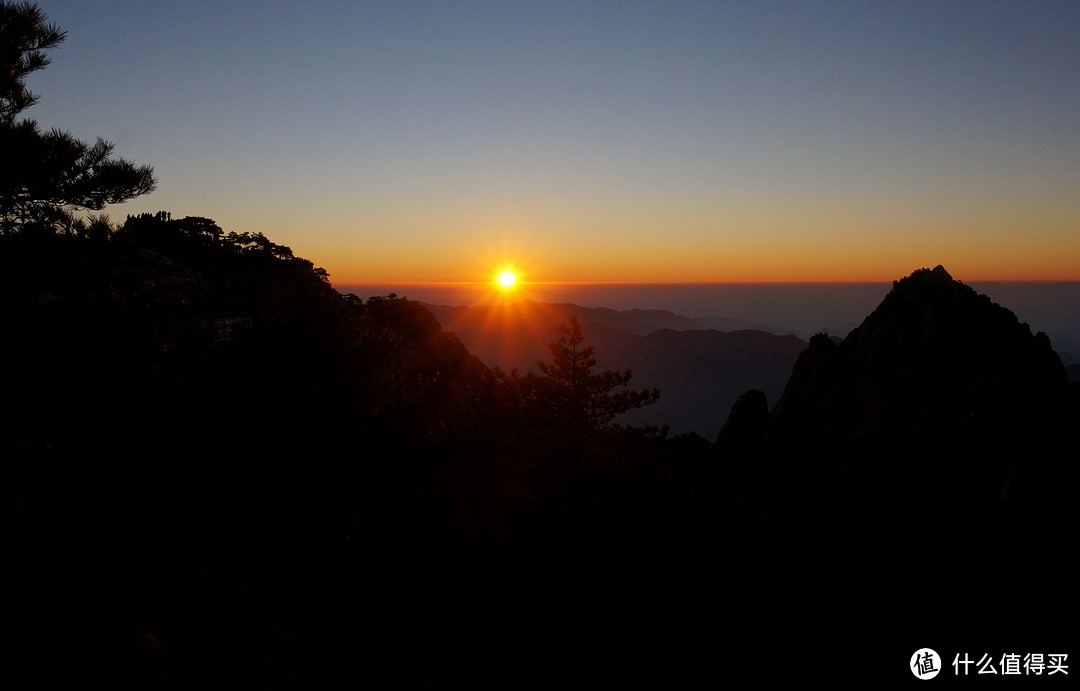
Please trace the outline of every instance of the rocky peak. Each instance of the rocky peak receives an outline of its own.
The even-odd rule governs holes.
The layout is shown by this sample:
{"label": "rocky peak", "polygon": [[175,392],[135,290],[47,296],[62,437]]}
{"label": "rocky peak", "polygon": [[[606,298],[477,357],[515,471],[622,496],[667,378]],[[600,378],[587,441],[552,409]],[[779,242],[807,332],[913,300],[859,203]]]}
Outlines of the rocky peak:
{"label": "rocky peak", "polygon": [[[1035,334],[1011,312],[953,278],[941,265],[931,269],[921,269],[898,281],[877,308],[835,348],[823,337],[815,338],[797,362],[786,389],[773,414],[772,435],[775,439],[810,441],[824,453],[850,453],[854,449],[881,454],[929,453],[940,456],[975,450],[994,452],[995,442],[1009,435],[1003,429],[1017,429],[1017,423],[1034,424],[1042,409],[1068,384],[1064,369],[1045,334]],[[1015,447],[1026,433],[1020,433],[1007,444]]]}
{"label": "rocky peak", "polygon": [[916,527],[999,534],[1036,525],[1048,532],[1073,523],[1069,510],[1076,481],[1072,432],[1080,416],[1062,364],[1044,333],[1035,334],[1011,312],[956,280],[941,265],[932,270],[922,269],[897,282],[876,309],[838,345],[823,334],[813,338],[796,363],[788,383],[770,418],[764,449],[785,478],[809,496],[831,496],[845,514],[876,518],[865,525],[887,526],[907,536]]}

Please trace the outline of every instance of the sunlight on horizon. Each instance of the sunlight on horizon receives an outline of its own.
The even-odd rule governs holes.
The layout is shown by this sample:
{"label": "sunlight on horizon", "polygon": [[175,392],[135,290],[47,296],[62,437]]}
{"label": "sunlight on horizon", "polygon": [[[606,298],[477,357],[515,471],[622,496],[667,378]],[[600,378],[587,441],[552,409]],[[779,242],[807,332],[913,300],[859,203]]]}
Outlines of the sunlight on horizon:
{"label": "sunlight on horizon", "polygon": [[496,269],[489,276],[488,284],[491,290],[501,298],[519,297],[522,287],[525,283],[524,274],[516,263],[504,261],[498,264]]}

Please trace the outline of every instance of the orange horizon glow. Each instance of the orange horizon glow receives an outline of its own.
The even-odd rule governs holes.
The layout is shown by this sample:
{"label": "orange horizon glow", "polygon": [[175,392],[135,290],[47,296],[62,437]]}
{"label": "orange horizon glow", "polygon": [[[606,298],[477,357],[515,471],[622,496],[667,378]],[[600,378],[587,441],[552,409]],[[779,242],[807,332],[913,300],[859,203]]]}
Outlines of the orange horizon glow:
{"label": "orange horizon glow", "polygon": [[[833,280],[741,280],[715,281],[678,281],[664,280],[642,281],[525,281],[516,280],[510,287],[502,285],[497,281],[433,281],[411,280],[368,280],[330,281],[335,285],[387,285],[449,287],[487,287],[492,295],[505,297],[509,294],[517,293],[516,297],[523,297],[530,287],[559,286],[696,286],[751,285],[853,285],[888,284],[910,275],[910,272],[887,279]],[[1039,278],[1035,279],[1019,278],[968,278],[955,275],[950,271],[954,279],[964,283],[1080,283],[1080,278]],[[918,267],[929,269],[933,267]]]}
{"label": "orange horizon glow", "polygon": [[955,280],[966,282],[1080,282],[1080,265],[1065,261],[1069,255],[1063,254],[1060,261],[1035,261],[1019,257],[1013,262],[987,261],[980,257],[941,258],[927,261],[898,259],[888,262],[892,267],[842,260],[829,264],[800,265],[794,262],[745,263],[739,266],[726,263],[710,271],[697,266],[688,266],[682,271],[659,270],[661,267],[631,267],[615,270],[608,266],[586,271],[577,266],[556,267],[547,263],[531,262],[529,271],[523,271],[520,264],[487,264],[499,266],[495,271],[468,272],[450,270],[445,267],[405,262],[396,267],[383,267],[374,272],[355,265],[313,262],[327,269],[333,283],[356,284],[397,283],[410,284],[488,284],[507,291],[531,285],[588,284],[751,284],[888,283],[902,278],[921,268],[931,269],[941,263]]}
{"label": "orange horizon glow", "polygon": [[669,220],[622,218],[613,213],[592,222],[572,216],[547,220],[513,212],[490,218],[416,222],[414,243],[398,244],[398,233],[386,233],[356,252],[344,250],[353,235],[310,234],[292,250],[326,269],[336,283],[461,283],[495,281],[501,271],[512,270],[519,286],[529,283],[661,284],[888,283],[909,275],[915,270],[943,265],[954,278],[963,282],[1026,281],[1080,282],[1080,218],[1063,214],[1047,219],[1037,213],[1021,224],[1012,213],[996,218],[982,212],[976,219],[919,217],[910,221],[861,215],[851,218],[812,217],[802,220],[766,208],[759,219],[753,216],[714,223],[675,215]]}
{"label": "orange horizon glow", "polygon": [[750,236],[687,247],[672,245],[627,247],[582,243],[571,252],[556,246],[533,230],[517,237],[511,232],[496,233],[494,239],[474,236],[467,241],[425,249],[385,247],[375,248],[380,260],[373,262],[371,253],[348,254],[328,241],[293,248],[297,254],[326,269],[334,283],[361,284],[394,283],[487,283],[498,286],[500,273],[513,272],[515,288],[548,284],[741,284],[808,283],[891,283],[919,269],[943,265],[954,278],[963,282],[1080,282],[1080,236],[1063,242],[1030,242],[1023,237],[997,238],[997,243],[984,242],[977,236],[964,238],[964,242],[940,241],[920,236],[909,243],[900,235],[876,242],[854,236],[840,242],[802,237],[786,242],[762,240],[757,246]]}

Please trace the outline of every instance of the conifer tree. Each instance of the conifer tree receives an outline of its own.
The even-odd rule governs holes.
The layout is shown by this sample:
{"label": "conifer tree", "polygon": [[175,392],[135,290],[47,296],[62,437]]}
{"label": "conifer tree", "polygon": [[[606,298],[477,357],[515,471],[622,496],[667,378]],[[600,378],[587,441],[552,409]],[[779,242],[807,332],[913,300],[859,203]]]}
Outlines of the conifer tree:
{"label": "conifer tree", "polygon": [[538,367],[550,385],[548,400],[561,420],[582,433],[596,430],[608,424],[619,414],[657,402],[660,390],[631,390],[626,387],[632,375],[632,370],[593,372],[596,363],[594,347],[585,345],[580,321],[572,316],[570,322],[560,327],[561,337],[548,345],[554,359],[550,362],[539,362]]}
{"label": "conifer tree", "polygon": [[153,190],[156,182],[152,167],[133,163],[113,155],[114,144],[100,138],[91,145],[58,128],[42,133],[34,120],[17,118],[39,98],[26,88],[25,77],[51,63],[48,52],[58,47],[66,39],[66,33],[47,21],[43,12],[33,3],[0,1],[0,153],[0,234],[10,234],[31,229],[52,231],[77,225],[72,212],[82,209],[99,210],[108,204],[119,203]]}

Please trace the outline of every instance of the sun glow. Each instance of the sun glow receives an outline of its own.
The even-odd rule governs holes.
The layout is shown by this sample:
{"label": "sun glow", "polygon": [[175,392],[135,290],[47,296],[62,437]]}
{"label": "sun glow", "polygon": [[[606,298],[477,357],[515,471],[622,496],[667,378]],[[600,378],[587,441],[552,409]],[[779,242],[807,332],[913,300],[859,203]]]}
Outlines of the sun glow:
{"label": "sun glow", "polygon": [[502,270],[497,277],[497,283],[504,288],[511,288],[516,282],[516,276],[514,272],[510,270]]}

